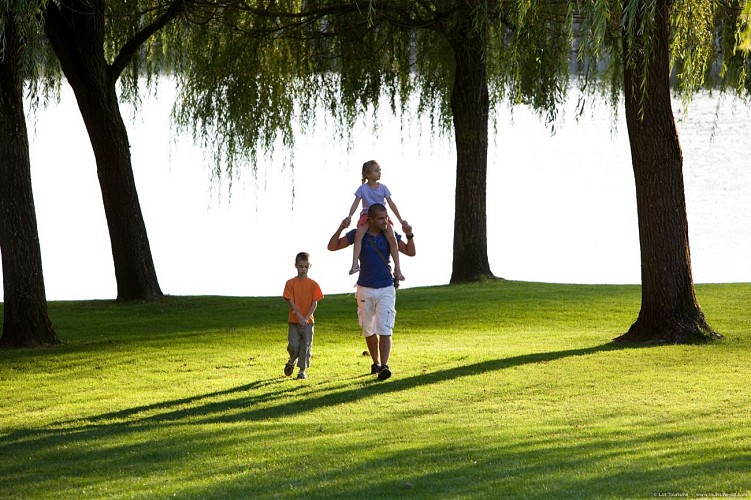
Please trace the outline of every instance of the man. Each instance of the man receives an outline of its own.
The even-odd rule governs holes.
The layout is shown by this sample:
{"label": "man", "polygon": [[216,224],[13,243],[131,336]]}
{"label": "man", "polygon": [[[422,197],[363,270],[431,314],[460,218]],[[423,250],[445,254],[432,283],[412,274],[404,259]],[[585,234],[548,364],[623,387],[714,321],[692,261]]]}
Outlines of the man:
{"label": "man", "polygon": [[[371,374],[377,374],[379,380],[386,380],[392,375],[388,365],[392,344],[392,332],[395,320],[395,308],[396,296],[394,281],[389,263],[389,245],[384,231],[390,230],[387,210],[382,204],[372,204],[368,211],[368,229],[363,239],[360,257],[360,268],[356,296],[359,322],[372,360]],[[353,244],[356,230],[352,230],[341,236],[341,232],[348,227],[351,221],[348,216],[341,222],[339,227],[330,239],[327,248],[331,251],[341,250]],[[397,235],[399,251],[411,257],[416,254],[412,227],[406,223],[402,226],[407,242],[402,241],[401,235]]]}

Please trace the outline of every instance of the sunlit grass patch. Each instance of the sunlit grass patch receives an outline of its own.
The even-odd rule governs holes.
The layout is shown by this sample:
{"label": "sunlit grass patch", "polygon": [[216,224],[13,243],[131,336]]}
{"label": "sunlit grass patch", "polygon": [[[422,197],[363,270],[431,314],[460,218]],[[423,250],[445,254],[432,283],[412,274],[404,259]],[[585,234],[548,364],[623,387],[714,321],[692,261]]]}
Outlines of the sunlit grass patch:
{"label": "sunlit grass patch", "polygon": [[612,343],[612,339],[627,330],[639,312],[640,290],[637,286],[555,285],[499,281],[478,284],[399,290],[391,380],[380,382],[370,375],[351,295],[328,296],[319,304],[310,378],[303,382],[281,375],[286,355],[286,306],[280,298],[168,297],[155,303],[65,302],[50,304],[50,315],[65,344],[55,349],[0,351],[0,380],[6,390],[0,404],[0,498],[119,497],[247,498],[282,497],[342,498],[651,497],[656,494],[751,493],[751,440],[749,436],[751,324],[747,311],[751,292],[749,284],[697,285],[697,295],[710,323],[727,339],[702,346],[639,347]]}

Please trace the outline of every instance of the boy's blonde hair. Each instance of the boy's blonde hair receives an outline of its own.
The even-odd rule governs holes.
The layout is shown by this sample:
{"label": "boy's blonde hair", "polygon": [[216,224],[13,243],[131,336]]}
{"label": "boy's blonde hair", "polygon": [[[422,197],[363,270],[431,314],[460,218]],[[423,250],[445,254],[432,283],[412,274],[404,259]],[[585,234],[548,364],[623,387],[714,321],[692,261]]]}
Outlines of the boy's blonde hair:
{"label": "boy's blonde hair", "polygon": [[306,252],[299,252],[296,256],[295,260],[295,264],[297,264],[303,262],[308,262],[309,264],[310,259],[310,255]]}

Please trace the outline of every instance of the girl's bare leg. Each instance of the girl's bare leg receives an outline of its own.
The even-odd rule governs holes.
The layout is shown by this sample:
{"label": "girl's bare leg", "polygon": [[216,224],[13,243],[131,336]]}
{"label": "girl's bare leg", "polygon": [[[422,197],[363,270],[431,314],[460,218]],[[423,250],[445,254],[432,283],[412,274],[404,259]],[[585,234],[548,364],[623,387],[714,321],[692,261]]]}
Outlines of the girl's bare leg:
{"label": "girl's bare leg", "polygon": [[350,275],[359,272],[360,269],[359,264],[359,258],[362,246],[362,241],[365,233],[369,225],[365,224],[357,227],[354,240],[353,257],[352,265],[349,273]]}
{"label": "girl's bare leg", "polygon": [[393,230],[393,227],[389,226],[389,229],[385,231],[385,234],[389,244],[391,256],[394,262],[394,275],[399,281],[403,281],[405,278],[401,272],[398,248],[398,244]]}

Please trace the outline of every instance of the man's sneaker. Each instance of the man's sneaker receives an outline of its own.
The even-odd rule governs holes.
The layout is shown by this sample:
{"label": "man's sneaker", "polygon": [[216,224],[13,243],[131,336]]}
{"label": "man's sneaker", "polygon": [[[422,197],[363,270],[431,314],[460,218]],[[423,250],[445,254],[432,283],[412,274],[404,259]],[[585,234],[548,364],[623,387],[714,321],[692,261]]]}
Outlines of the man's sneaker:
{"label": "man's sneaker", "polygon": [[287,376],[291,376],[293,372],[294,368],[294,364],[289,362],[285,364],[284,369],[284,375]]}
{"label": "man's sneaker", "polygon": [[372,364],[371,367],[371,374],[378,374],[381,370],[381,366],[377,364]]}
{"label": "man's sneaker", "polygon": [[307,374],[303,371],[300,371],[298,374],[297,379],[306,379],[308,378]]}
{"label": "man's sneaker", "polygon": [[378,374],[378,379],[380,380],[384,380],[388,379],[391,375],[392,374],[388,366],[389,365],[383,365],[380,370]]}

